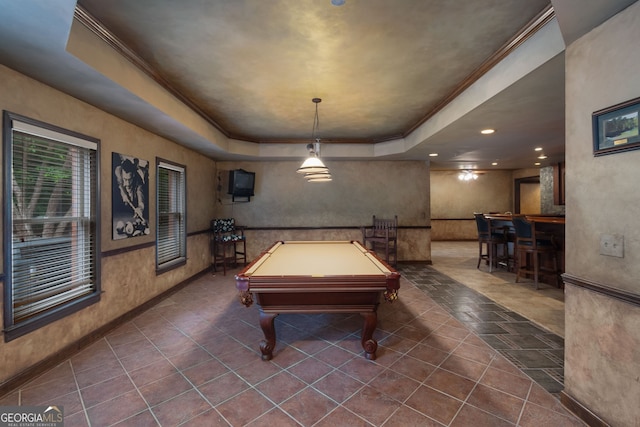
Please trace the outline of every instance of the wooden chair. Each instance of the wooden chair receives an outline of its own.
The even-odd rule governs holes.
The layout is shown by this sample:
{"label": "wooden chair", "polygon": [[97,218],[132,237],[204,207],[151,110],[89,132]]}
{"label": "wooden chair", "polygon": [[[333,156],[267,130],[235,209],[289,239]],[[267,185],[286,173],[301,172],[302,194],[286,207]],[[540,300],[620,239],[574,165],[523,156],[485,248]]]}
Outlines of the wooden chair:
{"label": "wooden chair", "polygon": [[[497,267],[499,259],[498,254],[498,247],[503,246],[503,255],[506,259],[508,268],[508,247],[507,232],[504,228],[494,229],[491,225],[490,220],[485,217],[483,213],[474,213],[477,228],[479,248],[479,253],[477,266],[478,270],[483,259],[489,266],[489,272],[492,272],[493,267]],[[482,249],[486,248],[486,252]]]}
{"label": "wooden chair", "polygon": [[384,254],[384,259],[387,264],[395,267],[397,263],[397,215],[392,219],[385,219],[377,218],[374,214],[372,226],[361,227],[363,240],[363,244],[366,248],[370,246],[371,250],[381,255]]}
{"label": "wooden chair", "polygon": [[243,227],[237,226],[233,218],[225,218],[223,219],[214,219],[211,221],[210,238],[210,243],[213,262],[213,269],[217,272],[217,266],[222,264],[224,275],[226,275],[227,266],[237,266],[238,262],[242,261],[245,266],[247,262],[246,255],[246,239]]}
{"label": "wooden chair", "polygon": [[[517,259],[516,284],[520,277],[533,276],[535,287],[539,290],[539,276],[542,274],[548,274],[553,275],[558,284],[560,270],[558,263],[557,247],[552,234],[546,233],[536,232],[535,226],[535,222],[527,220],[524,215],[513,215],[512,219],[515,230],[516,236],[515,250]],[[547,267],[540,262],[542,256],[550,257],[552,262],[551,267]]]}

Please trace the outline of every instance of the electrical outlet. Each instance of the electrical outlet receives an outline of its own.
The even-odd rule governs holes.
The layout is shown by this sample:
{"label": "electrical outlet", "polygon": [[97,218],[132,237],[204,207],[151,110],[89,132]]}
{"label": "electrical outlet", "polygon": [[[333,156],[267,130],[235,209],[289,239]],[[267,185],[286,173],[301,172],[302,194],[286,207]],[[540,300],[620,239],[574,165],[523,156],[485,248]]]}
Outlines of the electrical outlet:
{"label": "electrical outlet", "polygon": [[600,238],[600,254],[603,255],[624,258],[624,239],[623,235],[617,234],[603,234]]}

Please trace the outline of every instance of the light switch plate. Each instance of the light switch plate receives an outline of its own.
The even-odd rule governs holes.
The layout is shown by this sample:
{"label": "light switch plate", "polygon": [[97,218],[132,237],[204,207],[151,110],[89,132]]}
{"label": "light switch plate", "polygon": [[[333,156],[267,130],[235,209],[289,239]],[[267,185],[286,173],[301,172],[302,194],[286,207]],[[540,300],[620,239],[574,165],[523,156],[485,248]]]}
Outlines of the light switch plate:
{"label": "light switch plate", "polygon": [[624,258],[624,236],[620,234],[603,234],[600,238],[600,253],[601,255]]}

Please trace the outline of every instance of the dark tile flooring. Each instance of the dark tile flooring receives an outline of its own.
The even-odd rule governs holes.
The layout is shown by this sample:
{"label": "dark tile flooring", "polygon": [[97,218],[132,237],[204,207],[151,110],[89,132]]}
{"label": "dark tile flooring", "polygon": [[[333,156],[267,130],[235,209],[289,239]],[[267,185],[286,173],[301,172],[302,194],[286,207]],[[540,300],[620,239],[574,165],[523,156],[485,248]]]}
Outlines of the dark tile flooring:
{"label": "dark tile flooring", "polygon": [[522,316],[498,304],[476,291],[438,272],[429,266],[419,265],[405,265],[400,267],[401,274],[413,283],[491,346],[552,394],[560,392],[563,387],[564,339],[541,328]]}

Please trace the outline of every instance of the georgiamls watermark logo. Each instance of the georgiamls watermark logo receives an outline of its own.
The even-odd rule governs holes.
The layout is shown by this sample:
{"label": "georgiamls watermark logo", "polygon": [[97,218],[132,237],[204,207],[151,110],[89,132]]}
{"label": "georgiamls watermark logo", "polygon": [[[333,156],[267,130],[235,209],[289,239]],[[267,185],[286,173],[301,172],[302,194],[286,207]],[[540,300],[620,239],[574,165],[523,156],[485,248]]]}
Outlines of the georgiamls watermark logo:
{"label": "georgiamls watermark logo", "polygon": [[0,427],[64,427],[64,422],[63,406],[0,406]]}

